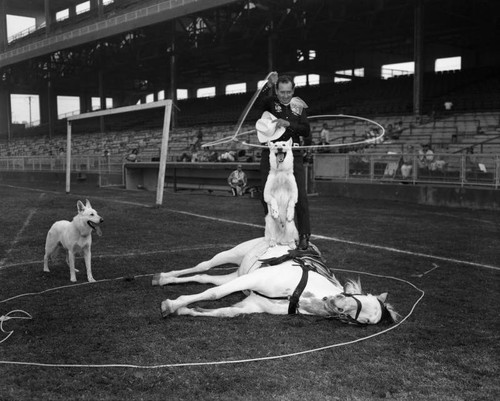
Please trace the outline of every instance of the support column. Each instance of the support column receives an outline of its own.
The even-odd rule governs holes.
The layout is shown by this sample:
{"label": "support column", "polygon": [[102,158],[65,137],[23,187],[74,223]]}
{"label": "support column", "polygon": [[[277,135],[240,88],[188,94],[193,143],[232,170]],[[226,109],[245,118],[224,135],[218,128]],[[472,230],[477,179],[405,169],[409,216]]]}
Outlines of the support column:
{"label": "support column", "polygon": [[419,116],[422,114],[423,92],[423,63],[424,59],[423,54],[423,34],[422,30],[423,24],[423,0],[415,0],[414,15],[414,55],[415,69],[413,85],[413,112],[414,116]]}
{"label": "support column", "polygon": [[270,27],[271,31],[271,32],[268,38],[268,72],[275,71],[276,69],[276,36],[273,31],[274,23],[272,22]]}
{"label": "support column", "polygon": [[4,139],[11,140],[11,112],[10,91],[5,87],[0,86],[0,139]]}
{"label": "support column", "polygon": [[172,100],[174,107],[171,108],[171,127],[174,128],[177,126],[177,107],[176,109],[177,101],[177,66],[176,43],[175,37],[176,33],[175,27],[176,25],[176,20],[174,19],[171,23],[171,41],[170,64],[170,83],[166,98]]}
{"label": "support column", "polygon": [[6,1],[0,1],[0,51],[4,52],[7,48],[8,42],[7,30],[6,9]]}
{"label": "support column", "polygon": [[40,98],[40,118],[41,124],[47,125],[50,139],[54,135],[58,118],[57,101],[57,97],[53,87],[53,83],[51,78],[50,63],[50,57],[48,57],[48,62],[49,66],[48,77],[46,83],[46,91],[41,90],[39,94]]}
{"label": "support column", "polygon": [[50,4],[50,0],[44,0],[44,6],[46,30],[45,31],[47,37],[51,32],[52,30],[52,25],[55,19],[55,15],[54,14],[51,10]]}
{"label": "support column", "polygon": [[[104,73],[102,69],[102,67],[100,67],[98,74],[98,87],[100,102],[100,106],[101,110],[105,110],[106,108],[106,100],[104,92]],[[104,116],[100,116],[99,118],[100,122],[100,131],[101,133],[105,132]]]}

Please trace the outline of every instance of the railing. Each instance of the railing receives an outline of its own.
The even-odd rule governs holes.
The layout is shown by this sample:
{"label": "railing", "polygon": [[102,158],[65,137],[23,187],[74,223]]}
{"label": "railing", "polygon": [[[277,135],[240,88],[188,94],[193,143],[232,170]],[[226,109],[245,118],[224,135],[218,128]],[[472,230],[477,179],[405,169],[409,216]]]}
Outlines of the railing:
{"label": "railing", "polygon": [[[99,179],[99,184],[103,186],[112,185],[124,185],[123,172],[124,159],[122,157],[110,156],[100,156],[96,155],[88,156],[82,156],[74,155],[71,159],[71,172],[77,174],[77,180],[85,180],[87,174],[97,174]],[[66,158],[64,154],[60,156],[28,156],[0,157],[0,172],[39,172],[44,173],[48,172],[61,173],[66,172]]]}
{"label": "railing", "polygon": [[[445,154],[435,153],[432,158],[425,158],[417,154],[413,155],[391,154],[368,154],[351,152],[353,153],[318,153],[314,155],[312,178],[316,180],[348,181],[353,182],[365,182],[426,184],[447,185],[465,187],[486,187],[496,189],[500,188],[500,155],[488,154]],[[104,184],[108,183],[124,185],[123,176],[123,167],[125,160],[118,156],[81,156],[73,155],[71,161],[71,171],[82,177],[90,173],[98,174],[100,181]],[[66,168],[66,160],[65,155],[59,156],[30,156],[0,157],[0,171],[15,172],[64,172]]]}
{"label": "railing", "polygon": [[314,154],[313,169],[313,179],[318,180],[328,180],[356,182],[362,181],[369,182],[375,182],[447,185],[465,187],[483,186],[498,189],[500,185],[500,155],[484,154],[443,154],[435,153],[432,158],[419,155],[350,153],[346,154]]}

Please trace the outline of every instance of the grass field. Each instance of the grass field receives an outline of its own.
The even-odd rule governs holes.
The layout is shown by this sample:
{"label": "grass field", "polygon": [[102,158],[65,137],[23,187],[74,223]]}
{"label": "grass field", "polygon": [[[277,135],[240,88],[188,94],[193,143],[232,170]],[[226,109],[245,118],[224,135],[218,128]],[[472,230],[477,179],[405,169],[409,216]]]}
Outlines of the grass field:
{"label": "grass field", "polygon": [[[13,329],[13,334],[0,345],[0,400],[379,400],[500,400],[499,333],[500,269],[499,248],[500,216],[496,212],[441,208],[394,203],[318,197],[310,197],[314,241],[342,281],[359,276],[366,292],[389,292],[389,300],[405,320],[397,327],[377,326],[362,328],[344,325],[336,321],[298,315],[290,316],[249,315],[228,319],[177,317],[161,318],[159,308],[161,300],[201,291],[207,287],[199,284],[151,287],[151,276],[158,272],[190,267],[233,245],[263,235],[263,212],[258,200],[197,192],[165,193],[163,208],[154,208],[154,192],[74,187],[68,195],[61,186],[36,184],[11,185],[0,183],[1,206],[0,235],[0,316],[17,309],[28,311],[34,319],[4,321],[0,341]],[[88,198],[104,219],[103,236],[93,238],[93,273],[98,283],[88,284],[82,259],[77,259],[77,286],[69,282],[69,270],[61,256],[50,264],[52,273],[42,273],[45,235],[53,221],[72,218],[76,213],[76,201]],[[233,303],[244,295],[234,294],[222,301],[204,303],[209,306]],[[232,268],[227,265],[213,274]]]}

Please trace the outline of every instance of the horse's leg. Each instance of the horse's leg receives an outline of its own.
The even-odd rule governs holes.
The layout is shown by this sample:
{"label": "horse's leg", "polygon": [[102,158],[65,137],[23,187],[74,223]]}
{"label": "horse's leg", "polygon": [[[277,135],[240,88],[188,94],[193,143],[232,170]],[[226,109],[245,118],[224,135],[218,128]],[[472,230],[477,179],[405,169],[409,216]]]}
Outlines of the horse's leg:
{"label": "horse's leg", "polygon": [[[269,296],[275,296],[288,295],[289,291],[287,280],[283,280],[283,272],[289,273],[287,278],[291,278],[295,282],[294,276],[298,276],[297,283],[300,278],[300,271],[295,269],[287,269],[285,270],[275,267],[269,268],[262,268],[255,271],[250,274],[240,276],[231,281],[219,286],[211,288],[201,293],[190,295],[183,295],[174,300],[164,300],[161,305],[162,314],[164,317],[170,314],[174,314],[180,308],[185,307],[193,303],[206,300],[217,300],[235,292],[247,290],[255,290]],[[272,294],[265,294],[271,290]]]}
{"label": "horse's leg", "polygon": [[[195,275],[187,277],[166,277],[160,278],[161,283],[163,283],[159,285],[173,284],[177,284],[191,282],[195,282],[205,284],[213,284],[219,286],[228,282],[238,277],[238,272],[236,271],[229,274],[223,275],[211,275],[205,274]],[[160,274],[166,274],[162,273]]]}
{"label": "horse's leg", "polygon": [[172,279],[180,276],[208,271],[212,268],[224,264],[235,264],[239,266],[247,253],[260,242],[262,241],[262,238],[257,238],[240,244],[229,250],[221,252],[217,254],[209,260],[200,263],[194,267],[182,270],[176,270],[169,272],[155,274],[152,280],[152,285],[166,285],[175,282]]}
{"label": "horse's leg", "polygon": [[288,314],[288,300],[270,300],[257,295],[252,292],[248,297],[232,306],[214,309],[208,309],[197,307],[194,308],[182,307],[176,310],[177,315],[203,316],[212,317],[234,317],[243,314],[259,313],[282,314]]}

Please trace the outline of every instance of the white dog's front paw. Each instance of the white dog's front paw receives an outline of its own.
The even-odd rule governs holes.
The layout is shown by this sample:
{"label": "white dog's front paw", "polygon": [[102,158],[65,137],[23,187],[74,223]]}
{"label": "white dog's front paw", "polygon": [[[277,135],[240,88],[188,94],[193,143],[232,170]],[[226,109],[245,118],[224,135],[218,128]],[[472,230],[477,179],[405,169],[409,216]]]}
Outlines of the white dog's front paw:
{"label": "white dog's front paw", "polygon": [[72,277],[71,276],[70,281],[74,283],[78,281],[77,280],[76,277]]}

